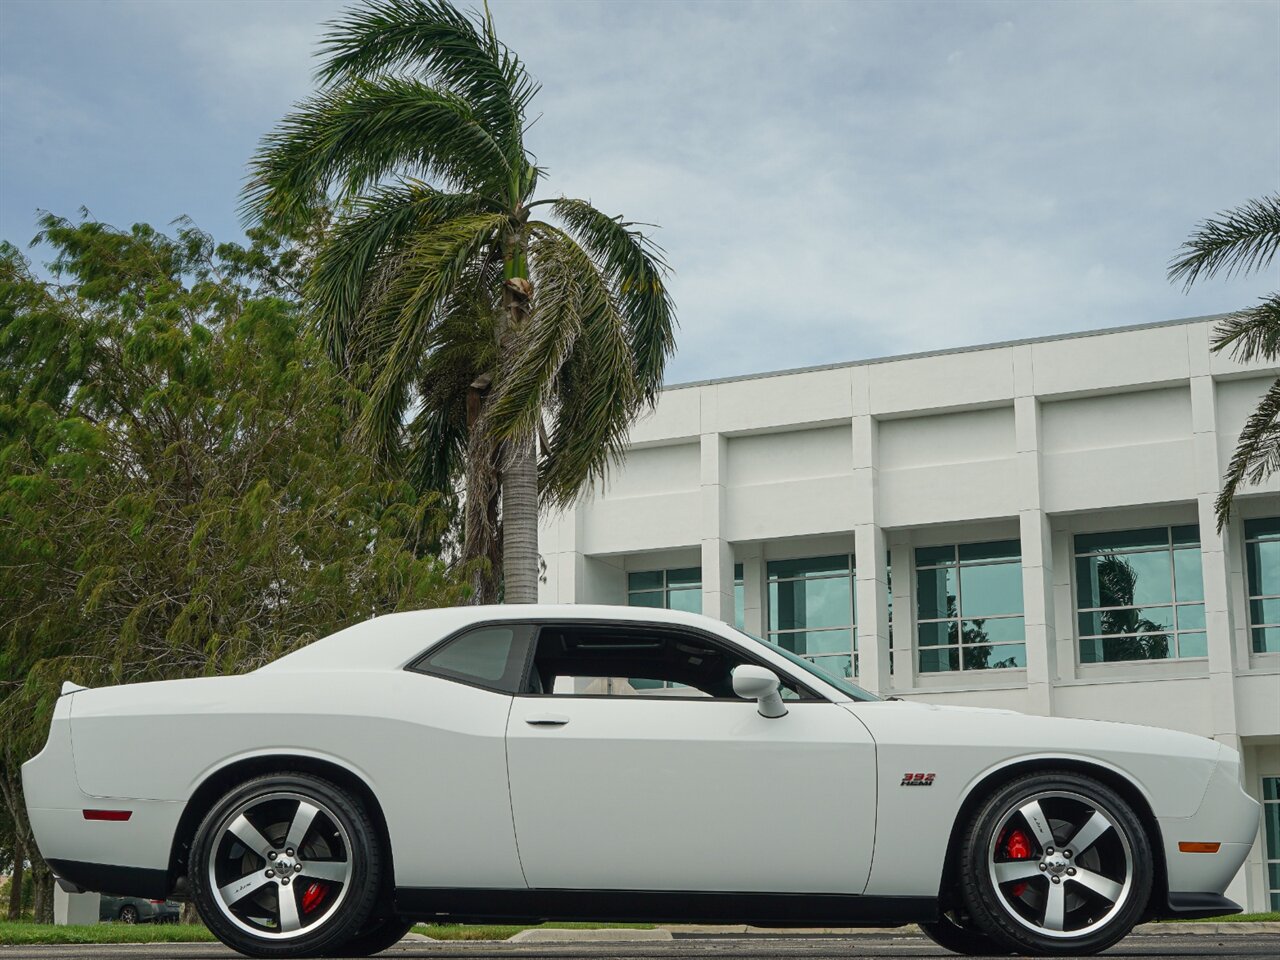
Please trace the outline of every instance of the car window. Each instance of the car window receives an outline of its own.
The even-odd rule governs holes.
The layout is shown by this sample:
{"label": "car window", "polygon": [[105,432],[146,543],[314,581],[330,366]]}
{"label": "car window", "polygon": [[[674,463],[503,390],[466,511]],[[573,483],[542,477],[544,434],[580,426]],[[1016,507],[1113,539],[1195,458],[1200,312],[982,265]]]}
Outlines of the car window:
{"label": "car window", "polygon": [[414,671],[453,679],[502,692],[513,693],[520,689],[531,630],[524,624],[503,624],[479,627],[448,640],[413,663],[409,668]]}
{"label": "car window", "polygon": [[[700,634],[640,625],[568,624],[542,626],[538,634],[525,693],[567,696],[593,696],[707,698],[737,700],[732,687],[732,669],[752,661],[735,648]],[[813,694],[789,681],[780,685],[784,699],[810,699]]]}

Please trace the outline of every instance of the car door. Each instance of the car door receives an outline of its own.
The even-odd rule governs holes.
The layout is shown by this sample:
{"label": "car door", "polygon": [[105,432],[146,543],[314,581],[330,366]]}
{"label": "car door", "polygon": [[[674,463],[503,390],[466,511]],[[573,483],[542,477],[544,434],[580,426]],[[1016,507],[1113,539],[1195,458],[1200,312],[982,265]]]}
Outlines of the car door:
{"label": "car door", "polygon": [[851,712],[822,699],[790,700],[787,715],[773,720],[759,715],[755,701],[697,694],[649,676],[640,687],[609,690],[598,676],[569,686],[561,675],[554,692],[523,692],[515,696],[507,730],[508,765],[518,848],[526,880],[534,888],[860,894],[866,886],[874,838],[876,778],[873,740]]}

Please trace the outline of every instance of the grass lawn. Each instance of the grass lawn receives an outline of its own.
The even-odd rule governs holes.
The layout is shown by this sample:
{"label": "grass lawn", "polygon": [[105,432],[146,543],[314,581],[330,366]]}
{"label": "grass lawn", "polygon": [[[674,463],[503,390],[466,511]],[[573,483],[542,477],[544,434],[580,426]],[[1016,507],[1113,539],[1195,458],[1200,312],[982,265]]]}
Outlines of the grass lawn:
{"label": "grass lawn", "polygon": [[637,923],[554,923],[538,924],[540,925],[502,925],[420,924],[414,927],[414,932],[440,940],[504,940],[524,930],[542,927],[557,929],[602,929],[606,928],[629,929],[652,929],[657,925]]}
{"label": "grass lawn", "polygon": [[1187,922],[1206,923],[1251,922],[1280,922],[1280,910],[1271,912],[1251,913],[1244,913],[1199,920],[1181,920],[1177,919],[1165,921],[1179,923]]}
{"label": "grass lawn", "polygon": [[0,944],[9,945],[36,944],[150,943],[213,942],[215,938],[203,925],[171,924],[135,924],[107,923],[88,925],[57,926],[30,922],[18,922],[0,921]]}
{"label": "grass lawn", "polygon": [[[142,943],[211,942],[216,939],[202,924],[137,924],[105,923],[93,925],[59,926],[22,922],[0,921],[0,945],[47,944]],[[420,924],[414,928],[416,932],[441,940],[503,940],[530,927],[515,925]],[[543,925],[558,928],[599,928],[606,927],[651,929],[653,925],[633,924],[561,923]]]}

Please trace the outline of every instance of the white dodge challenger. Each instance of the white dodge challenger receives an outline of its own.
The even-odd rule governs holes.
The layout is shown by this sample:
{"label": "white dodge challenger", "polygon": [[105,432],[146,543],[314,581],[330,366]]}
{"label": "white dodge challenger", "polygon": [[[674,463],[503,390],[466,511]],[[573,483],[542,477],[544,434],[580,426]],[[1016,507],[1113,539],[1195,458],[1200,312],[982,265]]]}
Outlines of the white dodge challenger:
{"label": "white dodge challenger", "polygon": [[1222,895],[1256,837],[1260,808],[1240,788],[1239,754],[1209,739],[1155,728],[879,699],[799,658],[709,618],[664,610],[582,606],[508,606],[444,609],[386,616],[350,627],[246,675],[85,689],[68,684],[56,707],[47,744],[23,769],[30,818],[39,846],[64,888],[151,897],[188,896],[220,940],[251,957],[370,955],[399,940],[413,921],[732,921],[774,926],[920,924],[939,944],[960,953],[1082,954],[1104,950],[1145,918],[1219,915],[1240,910]]}

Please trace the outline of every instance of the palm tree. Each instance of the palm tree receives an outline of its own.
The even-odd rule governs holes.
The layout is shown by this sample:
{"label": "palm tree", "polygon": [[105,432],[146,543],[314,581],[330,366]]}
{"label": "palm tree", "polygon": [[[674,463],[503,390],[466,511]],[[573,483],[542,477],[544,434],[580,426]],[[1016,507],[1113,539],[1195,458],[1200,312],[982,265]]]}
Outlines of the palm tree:
{"label": "palm tree", "polygon": [[498,563],[505,600],[531,603],[537,598],[537,507],[566,505],[622,455],[628,426],[656,397],[674,341],[674,316],[662,254],[635,224],[604,214],[583,199],[534,198],[544,174],[524,146],[527,110],[538,89],[515,54],[497,38],[490,15],[465,15],[443,0],[374,0],[329,24],[319,69],[320,91],[297,106],[265,140],[253,161],[244,204],[248,220],[282,226],[304,223],[328,202],[338,210],[306,286],[331,354],[367,393],[359,433],[380,455],[399,460],[422,486],[450,492],[462,476],[464,560],[488,559],[490,572],[475,581],[478,602],[496,598]]}
{"label": "palm tree", "polygon": [[[1226,277],[1267,269],[1280,247],[1280,193],[1251,201],[1199,224],[1169,267],[1169,279],[1182,279],[1187,289],[1200,277],[1210,277],[1222,271]],[[1261,399],[1255,412],[1247,419],[1226,472],[1216,504],[1219,531],[1228,523],[1235,495],[1243,483],[1258,484],[1280,469],[1280,378],[1276,379]],[[1216,353],[1230,347],[1232,356],[1242,362],[1280,360],[1280,291],[1261,298],[1259,304],[1234,312],[1223,319],[1215,330],[1212,346]]]}

